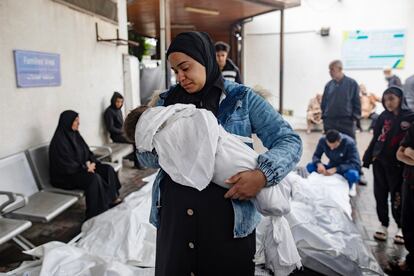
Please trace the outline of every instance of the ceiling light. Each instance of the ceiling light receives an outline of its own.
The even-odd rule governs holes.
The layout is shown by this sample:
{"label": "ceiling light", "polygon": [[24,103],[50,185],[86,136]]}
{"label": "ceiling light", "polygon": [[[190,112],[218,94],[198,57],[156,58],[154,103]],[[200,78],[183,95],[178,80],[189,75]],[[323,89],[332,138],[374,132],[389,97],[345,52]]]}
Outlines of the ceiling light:
{"label": "ceiling light", "polygon": [[171,27],[173,29],[195,29],[195,25],[189,24],[172,24]]}
{"label": "ceiling light", "polygon": [[185,11],[190,12],[202,14],[208,15],[212,15],[216,16],[220,14],[221,13],[217,10],[214,10],[201,8],[191,7],[187,6],[186,8],[185,6]]}

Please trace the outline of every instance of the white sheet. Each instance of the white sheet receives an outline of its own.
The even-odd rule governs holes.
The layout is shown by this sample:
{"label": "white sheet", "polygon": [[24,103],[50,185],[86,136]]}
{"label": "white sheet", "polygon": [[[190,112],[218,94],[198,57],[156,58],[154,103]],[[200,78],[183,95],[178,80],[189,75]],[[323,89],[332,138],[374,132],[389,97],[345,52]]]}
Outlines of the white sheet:
{"label": "white sheet", "polygon": [[349,189],[346,180],[338,175],[327,177],[315,173],[310,175],[308,179],[304,179],[292,173],[289,176],[292,188],[291,212],[285,217],[288,221],[304,266],[326,275],[362,275],[366,274],[375,275],[383,275],[382,271],[372,254],[366,247],[359,233],[351,219],[351,207],[348,193]]}
{"label": "white sheet", "polygon": [[[327,187],[315,182],[321,179],[312,176],[307,180],[291,172],[283,181],[280,191],[290,200],[291,210],[285,217],[290,227],[303,264],[307,267],[326,275],[383,275],[382,271],[372,254],[365,246],[359,233],[346,212],[350,206],[341,206],[335,202],[336,194],[327,192],[336,186],[341,187],[343,179],[333,177]],[[146,224],[149,211],[149,205],[151,184],[148,184],[135,194],[131,194],[127,201],[111,210],[116,210],[111,214],[120,214],[124,204],[140,209],[135,211],[137,215],[127,211],[124,215],[133,217],[121,220],[114,229],[114,235],[102,236],[102,228],[114,226],[106,220],[111,218],[106,213],[99,216],[88,226],[84,226],[85,234],[84,240],[73,246],[52,242],[39,247],[29,253],[36,256],[43,257],[42,275],[54,276],[69,275],[95,276],[108,275],[127,275],[146,276],[153,275],[153,268],[144,269],[131,266],[132,263],[153,264],[153,258],[155,251],[155,228],[151,230],[128,223],[135,220],[138,224]],[[257,252],[255,260],[257,264],[264,264],[273,271],[278,271],[278,275],[287,275],[291,269],[300,264],[282,267],[281,264],[291,264],[295,259],[295,253],[288,248],[289,232],[284,232],[280,227],[284,222],[276,221],[284,218],[264,217],[257,229]],[[117,242],[124,245],[114,249],[106,245],[104,241],[110,244]],[[28,275],[37,276],[40,269],[34,267]],[[130,251],[129,244],[135,244],[141,249],[137,251]],[[129,230],[124,228],[136,229],[136,236],[128,234]],[[146,240],[149,244],[136,244],[139,240]],[[147,240],[139,237],[148,237]]]}

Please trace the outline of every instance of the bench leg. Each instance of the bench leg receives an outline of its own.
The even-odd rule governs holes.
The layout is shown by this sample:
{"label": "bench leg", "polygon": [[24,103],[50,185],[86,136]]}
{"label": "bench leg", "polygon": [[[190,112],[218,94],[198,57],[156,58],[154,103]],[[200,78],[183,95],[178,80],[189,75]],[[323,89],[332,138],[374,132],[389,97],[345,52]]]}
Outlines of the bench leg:
{"label": "bench leg", "polygon": [[15,243],[23,249],[25,250],[29,250],[35,248],[36,246],[32,244],[32,243],[22,236],[20,235],[18,235],[11,239],[15,242]]}

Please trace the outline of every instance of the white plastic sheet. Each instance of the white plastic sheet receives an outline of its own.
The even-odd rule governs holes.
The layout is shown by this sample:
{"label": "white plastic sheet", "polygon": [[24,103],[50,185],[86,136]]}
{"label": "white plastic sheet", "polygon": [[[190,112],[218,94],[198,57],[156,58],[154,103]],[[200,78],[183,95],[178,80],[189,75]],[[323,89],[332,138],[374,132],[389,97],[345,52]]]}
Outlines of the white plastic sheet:
{"label": "white plastic sheet", "polygon": [[[83,227],[85,234],[84,240],[73,246],[56,242],[52,242],[39,247],[27,253],[43,258],[42,268],[36,267],[27,270],[27,275],[34,276],[42,275],[54,276],[69,275],[94,276],[109,275],[113,276],[124,275],[145,276],[154,275],[154,268],[138,268],[130,264],[153,264],[153,257],[155,253],[155,227],[151,235],[149,229],[138,227],[129,221],[134,221],[139,224],[148,223],[151,184],[147,184],[139,191],[130,195],[124,203],[114,208],[112,215],[107,217],[107,212],[99,216]],[[289,202],[291,206],[290,211],[285,217],[290,226],[292,235],[298,249],[303,265],[323,274],[328,275],[383,275],[381,268],[365,245],[355,226],[346,212],[349,208],[335,202],[336,195],[322,190],[328,186],[318,185],[319,177],[312,176],[307,180],[291,172],[280,184],[280,191],[287,198],[291,197]],[[257,264],[264,264],[278,275],[286,275],[293,269],[301,264],[295,262],[297,257],[289,244],[289,239],[290,232],[285,232],[283,217],[264,217],[256,230],[257,238],[257,252],[255,260]],[[342,178],[331,178],[329,189],[344,184]],[[107,221],[115,214],[126,217],[113,225]],[[101,228],[113,227],[113,235],[102,236]],[[120,213],[124,208],[124,204],[134,209],[139,208],[133,212]],[[114,249],[106,245],[104,241],[109,244],[117,242],[123,245]],[[137,245],[139,251],[130,251],[129,243]],[[137,230],[136,236],[128,234],[128,228]],[[142,236],[139,232],[147,233]],[[152,237],[148,239],[138,237]],[[136,242],[147,241],[140,244]],[[153,181],[153,177],[148,180]]]}
{"label": "white plastic sheet", "polygon": [[[28,252],[26,252],[39,257],[43,257],[43,262],[40,271],[38,275],[43,276],[154,276],[154,268],[140,268],[132,266],[116,261],[111,258],[100,257],[89,253],[84,249],[74,246],[58,242],[51,242]],[[39,270],[33,270],[31,274],[34,275]]]}
{"label": "white plastic sheet", "polygon": [[149,218],[151,198],[151,191],[154,177],[149,177],[149,182],[138,191],[127,196],[123,203],[84,223],[82,227],[83,238],[74,245],[65,244],[60,242],[50,242],[24,253],[43,259],[41,269],[36,267],[25,270],[27,275],[40,276],[121,276],[154,276],[156,229],[148,222]]}
{"label": "white plastic sheet", "polygon": [[82,226],[83,237],[77,244],[77,246],[84,249],[90,254],[115,260],[120,262],[137,266],[148,267],[155,267],[156,228],[149,223],[149,212],[151,204],[151,183],[142,187],[140,191],[131,194],[125,198],[123,203],[85,222]]}
{"label": "white plastic sheet", "polygon": [[383,275],[382,271],[372,254],[366,247],[362,239],[350,217],[351,209],[348,193],[348,187],[345,179],[336,175],[329,177],[322,176],[315,174],[310,175],[308,179],[304,179],[292,173],[288,177],[292,187],[291,211],[286,217],[290,225],[303,265],[325,275],[362,275],[366,274],[375,275]]}

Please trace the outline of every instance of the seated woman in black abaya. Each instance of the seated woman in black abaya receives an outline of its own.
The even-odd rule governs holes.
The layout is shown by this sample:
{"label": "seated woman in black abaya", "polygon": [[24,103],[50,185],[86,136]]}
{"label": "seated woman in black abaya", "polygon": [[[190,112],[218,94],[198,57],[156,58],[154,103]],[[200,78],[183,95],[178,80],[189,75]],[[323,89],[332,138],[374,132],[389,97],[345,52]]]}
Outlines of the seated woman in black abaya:
{"label": "seated woman in black abaya", "polygon": [[64,189],[80,189],[85,191],[86,201],[86,219],[93,217],[105,211],[120,202],[118,190],[121,186],[117,174],[111,166],[99,162],[95,157],[82,137],[79,132],[79,118],[78,113],[68,110],[60,114],[58,126],[50,144],[49,153],[50,170],[51,182],[53,186]]}

